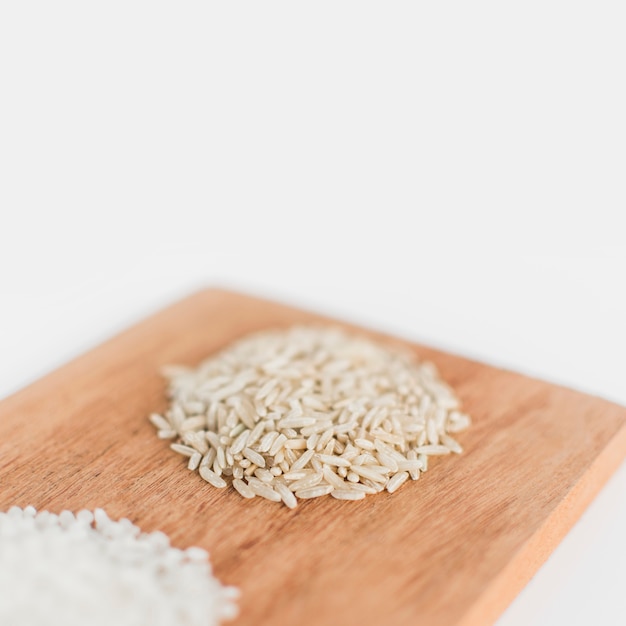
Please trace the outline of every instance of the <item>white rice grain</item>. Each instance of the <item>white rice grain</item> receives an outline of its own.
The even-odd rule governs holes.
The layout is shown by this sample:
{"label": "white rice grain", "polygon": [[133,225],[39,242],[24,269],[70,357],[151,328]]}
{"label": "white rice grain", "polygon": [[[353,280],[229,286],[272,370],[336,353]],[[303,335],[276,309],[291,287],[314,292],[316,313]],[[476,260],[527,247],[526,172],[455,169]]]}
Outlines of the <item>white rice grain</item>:
{"label": "white rice grain", "polygon": [[247,428],[241,432],[236,438],[232,444],[230,450],[232,454],[236,454],[242,451],[245,447],[251,431]]}
{"label": "white rice grain", "polygon": [[333,485],[337,489],[343,489],[346,485],[344,480],[339,476],[328,466],[324,466],[322,472],[324,480],[329,484]]}
{"label": "white rice grain", "polygon": [[450,450],[446,446],[442,445],[424,445],[416,448],[416,453],[421,454],[434,456],[441,455],[445,455],[450,453]]}
{"label": "white rice grain", "polygon": [[334,490],[332,485],[325,484],[298,490],[294,493],[298,498],[305,499],[314,498],[329,494]]}
{"label": "white rice grain", "polygon": [[334,498],[342,500],[359,500],[364,499],[366,494],[364,492],[355,490],[347,489],[335,489],[329,494]]}
{"label": "white rice grain", "polygon": [[334,455],[318,454],[317,458],[322,464],[327,465],[341,467],[350,467],[351,463],[347,460],[339,456]]}
{"label": "white rice grain", "polygon": [[198,452],[192,447],[182,444],[174,443],[170,445],[171,449],[180,454],[187,457],[191,457]]}
{"label": "white rice grain", "polygon": [[458,442],[449,436],[445,434],[441,436],[441,443],[445,446],[452,452],[459,454],[463,453],[463,449]]}
{"label": "white rice grain", "polygon": [[223,488],[227,485],[225,481],[213,471],[206,466],[200,466],[199,471],[201,477],[207,482],[215,487],[219,488]]}
{"label": "white rice grain", "polygon": [[159,414],[154,413],[149,416],[150,421],[157,429],[166,431],[171,430],[171,426],[168,420]]}
{"label": "white rice grain", "polygon": [[315,453],[315,449],[307,449],[291,466],[290,471],[294,472],[303,468],[308,465]]}
{"label": "white rice grain", "polygon": [[234,488],[245,498],[250,499],[254,498],[256,494],[253,489],[249,487],[247,483],[241,479],[235,478],[232,483]]}
{"label": "white rice grain", "polygon": [[222,586],[212,574],[207,552],[200,548],[192,547],[182,550],[170,546],[169,538],[161,532],[144,533],[127,519],[112,521],[103,510],[54,513],[36,510],[30,506],[23,509],[14,507],[0,514],[0,623],[6,626],[27,626],[59,624],[66,626],[135,626],[148,623],[152,626],[214,626],[236,616],[237,608],[234,601],[238,594],[236,589]]}
{"label": "white rice grain", "polygon": [[387,478],[370,466],[358,466],[352,466],[351,471],[356,474],[363,478],[365,478],[375,482],[385,483],[387,482]]}
{"label": "white rice grain", "polygon": [[188,462],[188,466],[187,466],[190,471],[195,471],[199,466],[202,459],[202,455],[198,452],[194,452],[192,456],[190,457]]}
{"label": "white rice grain", "polygon": [[245,447],[242,452],[243,456],[253,463],[259,467],[265,467],[265,460],[263,456],[259,453],[248,447]]}
{"label": "white rice grain", "polygon": [[281,496],[270,486],[263,483],[254,483],[250,482],[249,485],[252,490],[255,494],[274,502],[281,502]]}
{"label": "white rice grain", "polygon": [[293,482],[288,485],[290,490],[294,491],[306,489],[318,485],[322,481],[323,475],[321,472],[306,476],[299,480]]}
{"label": "white rice grain", "polygon": [[280,496],[284,504],[291,509],[295,508],[297,505],[297,500],[293,493],[284,483],[276,482],[274,486],[275,490]]}
{"label": "white rice grain", "polygon": [[387,483],[386,487],[388,492],[391,493],[395,492],[409,477],[409,472],[400,472],[392,476]]}

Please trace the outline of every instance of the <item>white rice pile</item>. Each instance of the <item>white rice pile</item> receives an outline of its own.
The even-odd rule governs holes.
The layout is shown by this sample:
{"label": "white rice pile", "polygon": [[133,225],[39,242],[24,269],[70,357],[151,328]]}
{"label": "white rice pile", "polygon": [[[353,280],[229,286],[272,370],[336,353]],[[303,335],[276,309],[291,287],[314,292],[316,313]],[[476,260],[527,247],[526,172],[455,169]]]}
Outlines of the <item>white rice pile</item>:
{"label": "white rice pile", "polygon": [[10,626],[211,626],[236,615],[236,589],[222,586],[212,574],[207,552],[199,548],[190,548],[184,551],[170,547],[168,537],[160,532],[144,534],[128,520],[111,521],[103,510],[82,511],[75,515],[67,510],[58,515],[44,511],[39,513],[32,507],[13,507],[6,513],[0,512],[0,624]]}
{"label": "white rice pile", "polygon": [[295,327],[287,330],[265,331],[248,336],[203,362],[196,370],[178,366],[166,368],[171,404],[165,415],[152,414],[150,418],[162,439],[175,439],[171,449],[188,458],[188,468],[215,487],[224,488],[230,482],[245,499],[260,496],[295,508],[298,498],[312,498],[328,494],[340,500],[358,500],[382,490],[393,492],[410,478],[415,480],[428,468],[428,457],[463,452],[458,442],[450,435],[468,427],[470,417],[460,412],[458,400],[430,363],[419,363],[411,353],[398,351],[334,329],[311,327]]}

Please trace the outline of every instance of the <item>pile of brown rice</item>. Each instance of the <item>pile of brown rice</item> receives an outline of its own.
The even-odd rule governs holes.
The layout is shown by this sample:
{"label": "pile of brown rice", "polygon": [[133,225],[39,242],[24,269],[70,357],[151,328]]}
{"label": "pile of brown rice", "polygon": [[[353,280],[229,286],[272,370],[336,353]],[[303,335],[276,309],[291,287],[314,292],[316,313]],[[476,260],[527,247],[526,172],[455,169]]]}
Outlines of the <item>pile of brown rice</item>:
{"label": "pile of brown rice", "polygon": [[188,458],[188,468],[215,487],[224,488],[230,483],[245,499],[260,496],[295,508],[298,499],[312,498],[328,494],[340,500],[358,500],[386,489],[391,494],[410,478],[415,480],[428,469],[428,457],[463,452],[458,442],[450,435],[468,427],[470,418],[459,411],[459,402],[451,389],[440,379],[432,363],[419,363],[412,353],[393,349],[333,328],[295,327],[285,330],[263,331],[243,338],[193,369],[176,366],[166,368],[171,404],[165,415],[152,414],[150,418],[162,439],[175,439],[170,448]]}

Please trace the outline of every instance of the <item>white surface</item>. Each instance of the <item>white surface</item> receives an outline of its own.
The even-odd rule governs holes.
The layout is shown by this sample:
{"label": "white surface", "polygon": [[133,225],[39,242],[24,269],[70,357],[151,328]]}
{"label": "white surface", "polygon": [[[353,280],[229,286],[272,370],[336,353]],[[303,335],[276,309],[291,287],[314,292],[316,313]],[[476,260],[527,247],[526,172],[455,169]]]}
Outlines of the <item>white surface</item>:
{"label": "white surface", "polygon": [[[435,4],[428,9],[409,3],[200,3],[3,3],[0,7],[0,393],[4,396],[150,312],[200,286],[222,284],[299,304],[625,402],[626,316],[624,230],[626,153],[625,8],[621,2],[548,2]],[[623,624],[626,607],[621,564],[626,556],[626,466],[622,468],[540,572],[499,621],[500,626],[604,623]]]}

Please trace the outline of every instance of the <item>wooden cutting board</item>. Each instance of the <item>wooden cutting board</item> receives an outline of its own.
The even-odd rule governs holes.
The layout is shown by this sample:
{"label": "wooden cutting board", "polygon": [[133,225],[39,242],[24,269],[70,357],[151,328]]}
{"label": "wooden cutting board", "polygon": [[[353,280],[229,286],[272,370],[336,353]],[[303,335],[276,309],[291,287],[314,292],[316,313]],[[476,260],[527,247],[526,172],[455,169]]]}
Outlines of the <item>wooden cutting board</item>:
{"label": "wooden cutting board", "polygon": [[412,346],[421,358],[432,360],[461,397],[464,409],[474,417],[474,427],[459,436],[466,453],[432,462],[426,475],[391,495],[384,493],[351,503],[325,498],[301,502],[295,511],[259,498],[244,501],[234,490],[216,490],[185,468],[184,461],[156,437],[146,415],[165,407],[164,384],[157,371],[168,363],[193,364],[249,331],[325,319],[285,306],[219,290],[207,290],[192,296],[150,318],[0,403],[0,510],[14,504],[54,510],[104,507],[112,517],[127,517],[147,531],[159,529],[168,533],[177,547],[202,546],[210,551],[217,576],[242,590],[239,625],[278,626],[297,624],[472,626],[492,623],[550,553],[626,454],[626,409],[603,400],[421,346]]}

